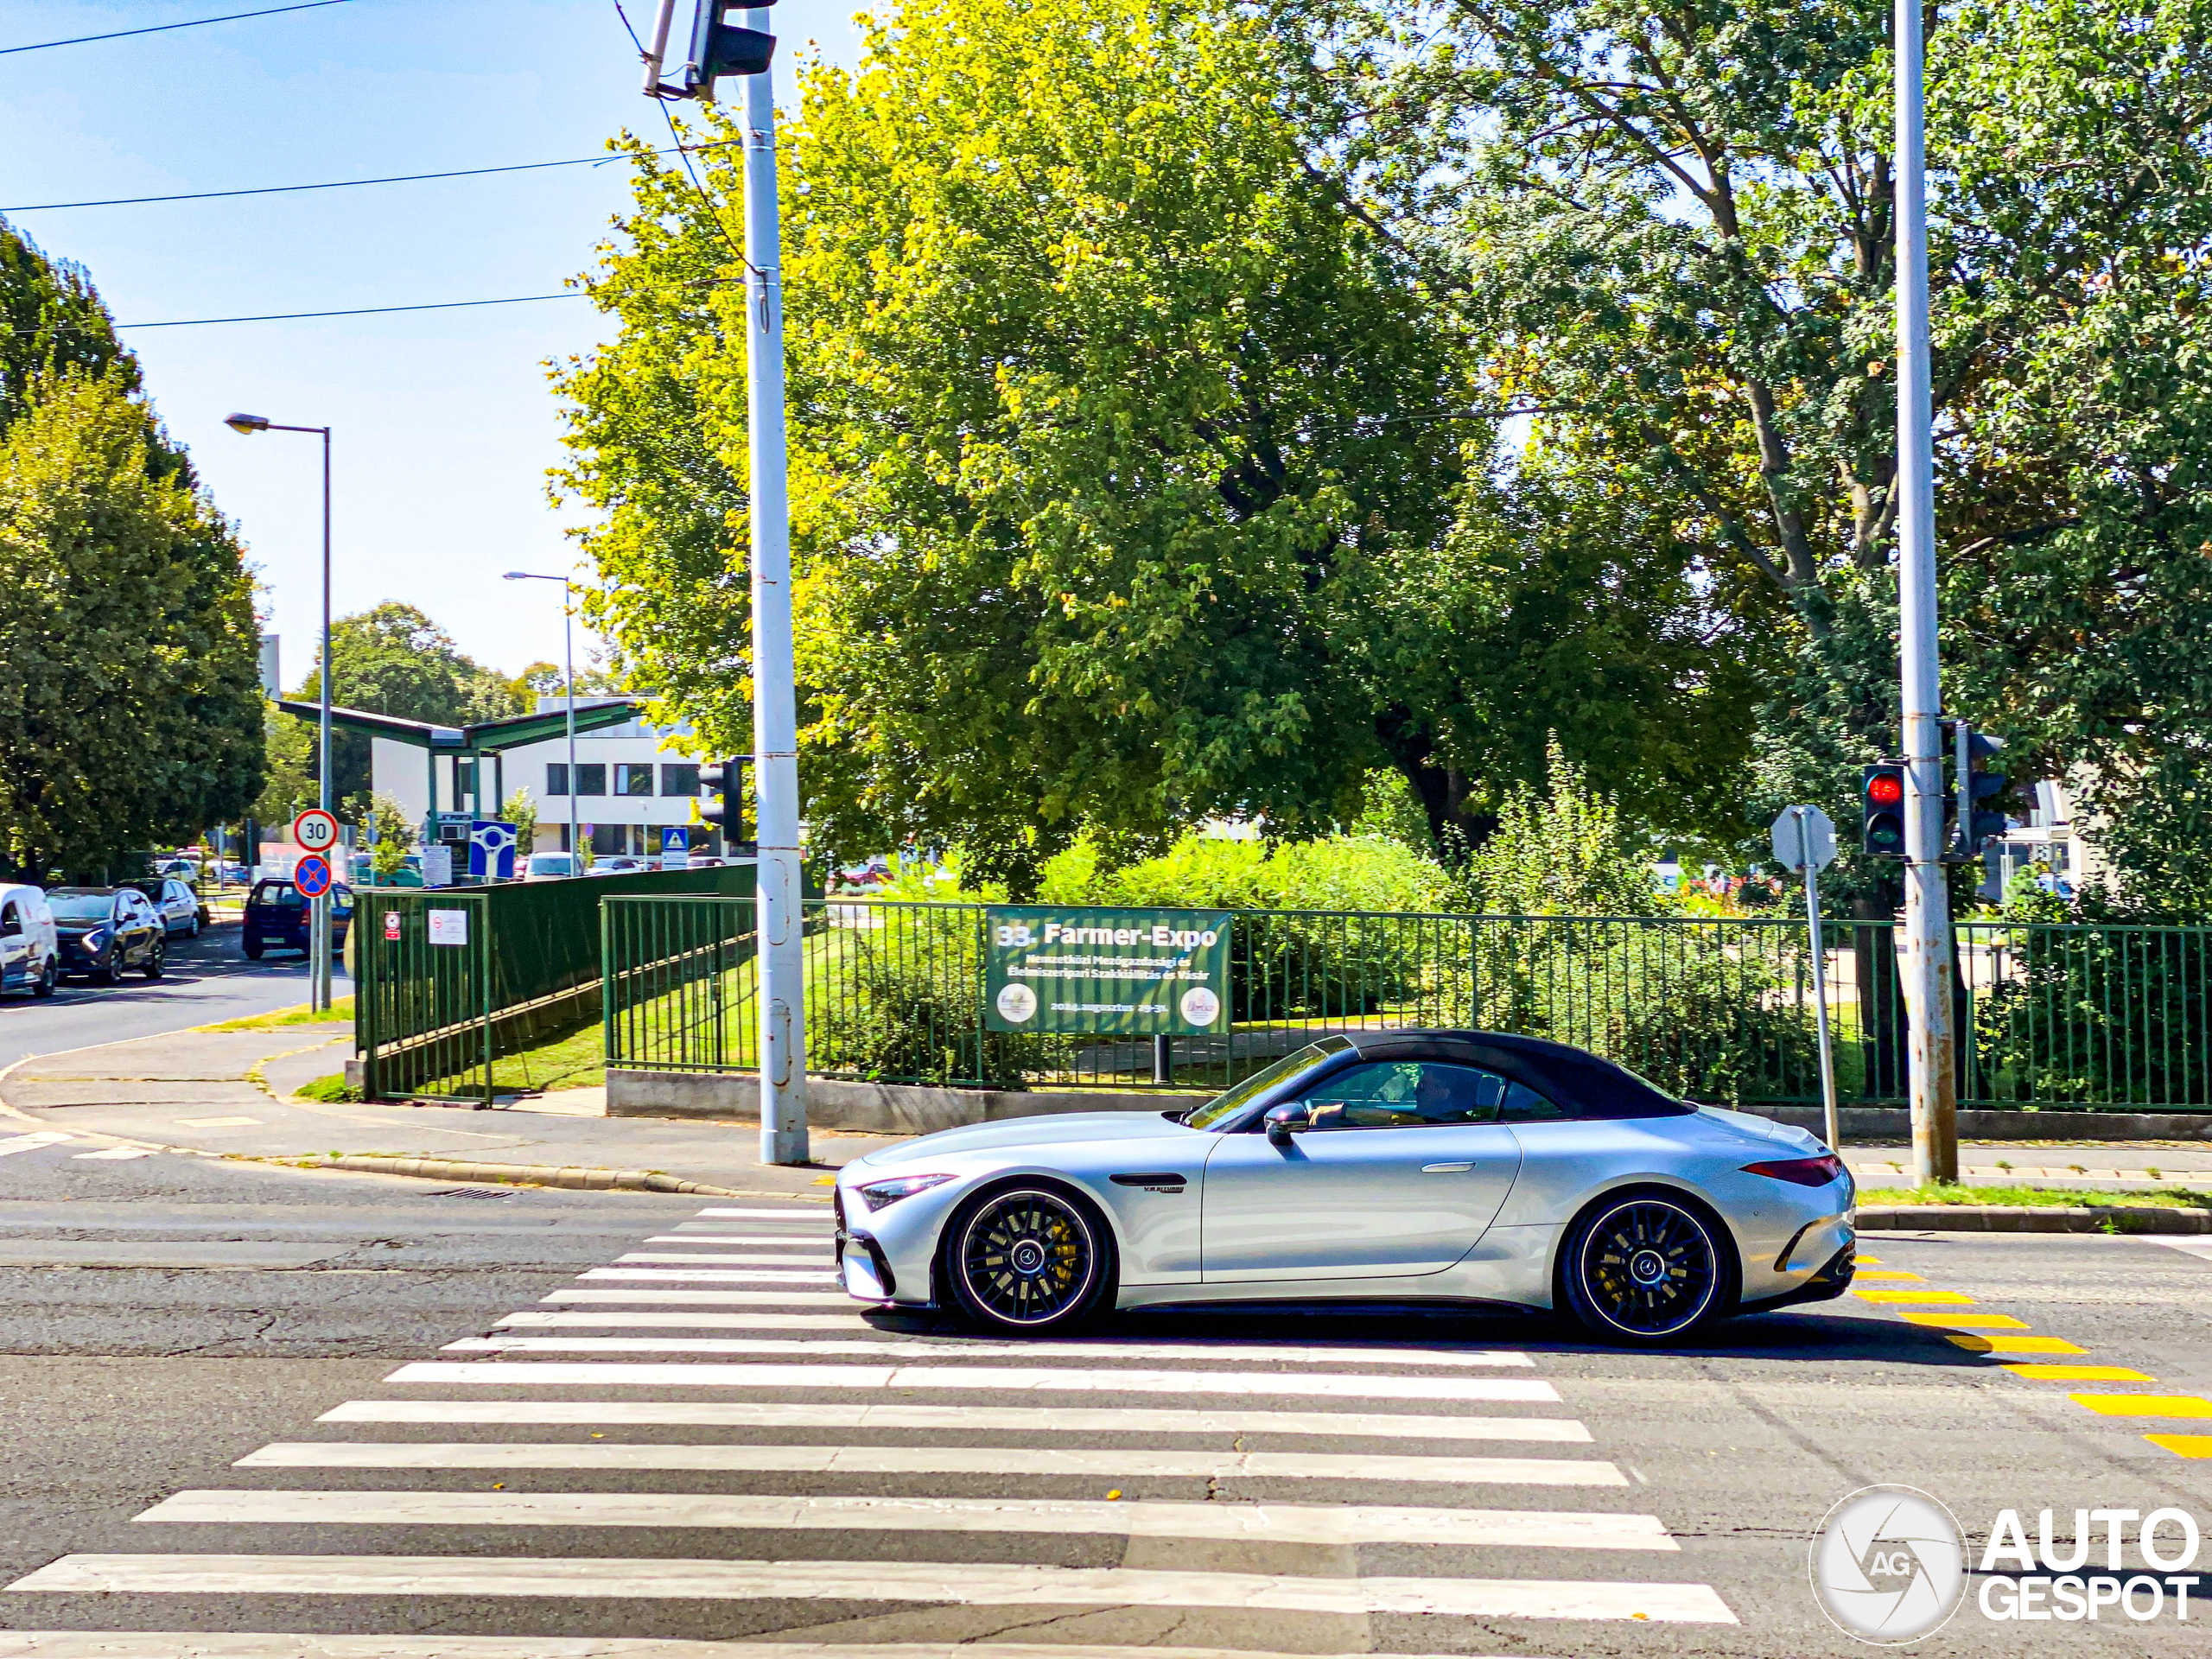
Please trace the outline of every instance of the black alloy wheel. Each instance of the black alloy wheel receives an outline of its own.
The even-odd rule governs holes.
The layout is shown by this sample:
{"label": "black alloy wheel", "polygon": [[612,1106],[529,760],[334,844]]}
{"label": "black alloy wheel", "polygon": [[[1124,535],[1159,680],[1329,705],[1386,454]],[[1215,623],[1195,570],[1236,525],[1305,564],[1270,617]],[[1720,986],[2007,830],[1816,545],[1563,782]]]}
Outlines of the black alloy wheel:
{"label": "black alloy wheel", "polygon": [[956,1298],[969,1316],[987,1326],[1032,1333],[1065,1328],[1081,1319],[1103,1298],[1113,1273],[1112,1246],[1103,1223],[1083,1201],[1064,1192],[1041,1186],[1013,1188],[988,1194],[948,1228],[944,1267]]}
{"label": "black alloy wheel", "polygon": [[99,964],[90,971],[89,976],[93,982],[102,985],[112,986],[118,982],[120,976],[121,947],[119,942],[112,940],[101,957]]}
{"label": "black alloy wheel", "polygon": [[1564,1255],[1562,1277],[1569,1306],[1585,1326],[1608,1341],[1654,1344],[1680,1339],[1728,1310],[1731,1278],[1723,1232],[1689,1205],[1649,1192],[1597,1207],[1573,1227]]}
{"label": "black alloy wheel", "polygon": [[166,948],[165,937],[157,935],[149,945],[143,966],[143,976],[149,981],[161,979],[164,970]]}

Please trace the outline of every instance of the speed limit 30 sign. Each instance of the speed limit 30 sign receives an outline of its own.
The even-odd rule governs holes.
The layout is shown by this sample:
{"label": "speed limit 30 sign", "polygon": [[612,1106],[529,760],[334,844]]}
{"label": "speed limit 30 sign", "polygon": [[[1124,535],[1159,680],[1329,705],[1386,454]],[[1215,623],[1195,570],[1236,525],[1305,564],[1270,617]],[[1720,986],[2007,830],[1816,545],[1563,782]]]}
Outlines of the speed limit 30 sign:
{"label": "speed limit 30 sign", "polygon": [[340,825],[332,814],[319,808],[309,808],[300,812],[293,822],[292,830],[295,843],[309,852],[324,852],[335,846],[340,839]]}

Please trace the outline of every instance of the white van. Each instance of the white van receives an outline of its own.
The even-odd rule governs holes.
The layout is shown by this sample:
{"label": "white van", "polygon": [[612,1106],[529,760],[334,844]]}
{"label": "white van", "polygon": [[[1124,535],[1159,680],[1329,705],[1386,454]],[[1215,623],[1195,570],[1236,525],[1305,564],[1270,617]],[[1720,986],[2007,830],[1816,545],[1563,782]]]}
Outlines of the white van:
{"label": "white van", "polygon": [[35,886],[0,883],[0,993],[27,990],[37,997],[51,996],[58,983],[60,974],[56,925],[43,891]]}

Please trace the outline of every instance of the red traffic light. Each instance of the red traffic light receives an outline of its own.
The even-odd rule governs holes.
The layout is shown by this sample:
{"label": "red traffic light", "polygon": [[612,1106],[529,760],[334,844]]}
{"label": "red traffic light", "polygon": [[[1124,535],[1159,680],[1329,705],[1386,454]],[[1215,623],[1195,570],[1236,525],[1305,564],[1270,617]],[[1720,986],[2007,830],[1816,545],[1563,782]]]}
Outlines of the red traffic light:
{"label": "red traffic light", "polygon": [[1904,799],[1904,788],[1901,777],[1894,772],[1876,772],[1867,779],[1866,785],[1866,798],[1874,804],[1896,805]]}

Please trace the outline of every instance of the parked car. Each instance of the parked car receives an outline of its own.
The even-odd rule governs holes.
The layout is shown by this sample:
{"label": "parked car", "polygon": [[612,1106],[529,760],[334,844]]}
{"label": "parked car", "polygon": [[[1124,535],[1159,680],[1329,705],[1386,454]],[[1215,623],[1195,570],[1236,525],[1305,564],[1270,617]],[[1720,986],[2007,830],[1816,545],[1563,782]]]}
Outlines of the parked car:
{"label": "parked car", "polygon": [[530,855],[524,868],[522,879],[525,881],[567,878],[576,874],[575,855],[564,852],[535,853]]}
{"label": "parked car", "polygon": [[399,868],[387,876],[378,877],[373,872],[373,854],[358,853],[353,855],[351,871],[354,886],[420,888],[424,885],[422,877],[420,855],[416,854],[405,855]]}
{"label": "parked car", "polygon": [[600,859],[588,868],[587,874],[594,876],[601,876],[637,873],[645,868],[640,861],[634,857],[618,855]]}
{"label": "parked car", "polygon": [[149,980],[161,978],[165,964],[167,929],[150,900],[135,887],[67,887],[53,889],[46,895],[56,925],[62,973],[88,976],[97,982],[112,985],[125,969],[138,968]]}
{"label": "parked car", "polygon": [[[245,902],[242,928],[242,948],[246,957],[258,960],[268,948],[306,951],[309,950],[312,908],[290,880],[265,877],[255,884]],[[353,908],[352,889],[341,884],[332,888],[332,946],[334,953],[342,951]]]}
{"label": "parked car", "polygon": [[143,893],[155,907],[170,937],[195,938],[208,920],[209,912],[186,881],[172,877],[138,878],[120,884]]}
{"label": "parked car", "polygon": [[54,919],[44,893],[35,886],[0,883],[0,991],[25,990],[38,997],[51,996],[58,983],[60,971],[58,936]]}

